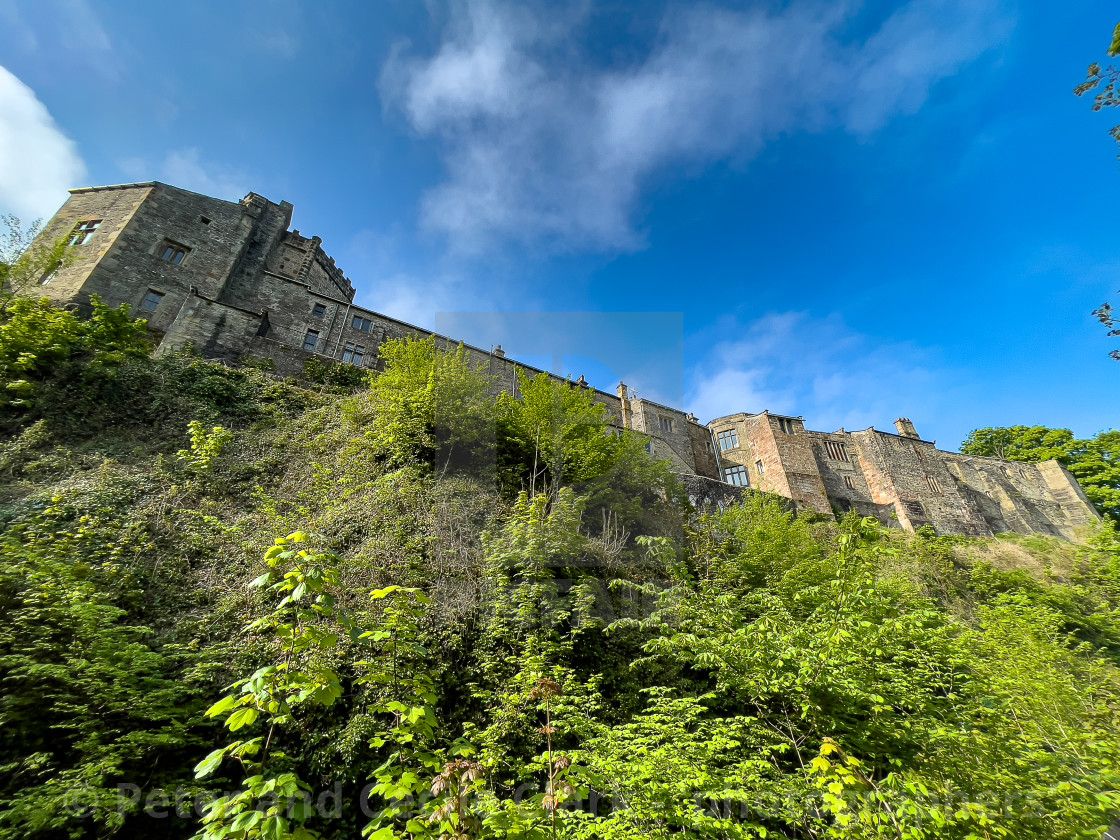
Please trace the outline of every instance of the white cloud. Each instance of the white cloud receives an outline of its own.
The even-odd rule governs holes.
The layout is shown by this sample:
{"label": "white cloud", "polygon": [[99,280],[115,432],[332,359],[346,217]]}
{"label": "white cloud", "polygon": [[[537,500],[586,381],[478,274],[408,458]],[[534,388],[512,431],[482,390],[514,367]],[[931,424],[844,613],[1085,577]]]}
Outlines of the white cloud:
{"label": "white cloud", "polygon": [[236,201],[247,195],[250,190],[250,176],[241,169],[211,162],[202,161],[198,147],[191,147],[170,152],[158,168],[158,179],[178,187],[210,196]]}
{"label": "white cloud", "polygon": [[770,139],[790,131],[842,128],[859,134],[876,130],[895,115],[917,111],[933,85],[1001,41],[1009,26],[996,0],[911,0],[862,41],[843,43],[840,33],[855,20],[861,4],[851,1],[798,0],[778,12],[728,10],[704,4],[673,9],[664,17],[656,43],[640,61],[628,66],[599,66],[577,49],[581,28],[595,25],[589,11],[558,17],[556,11],[486,0],[456,1],[436,54],[417,58],[399,46],[382,71],[381,88],[385,104],[401,111],[418,134],[439,138],[449,177],[423,199],[423,221],[462,249],[480,250],[503,238],[560,248],[631,249],[643,244],[632,220],[644,180],[661,167],[676,163],[706,163],[724,158],[749,159]]}
{"label": "white cloud", "polygon": [[912,416],[922,433],[937,431],[922,428],[922,419],[951,424],[956,402],[962,402],[952,370],[940,364],[930,351],[911,343],[880,340],[850,329],[837,314],[817,319],[804,312],[773,313],[744,324],[729,316],[710,331],[714,335],[734,335],[738,338],[716,343],[691,376],[688,406],[704,421],[736,412],[772,412],[805,417],[807,427],[820,430],[886,428],[899,416]]}
{"label": "white cloud", "polygon": [[25,220],[50,217],[66,199],[68,189],[82,184],[86,170],[75,143],[64,134],[34,92],[6,69],[0,66],[0,189],[0,211],[14,213]]}

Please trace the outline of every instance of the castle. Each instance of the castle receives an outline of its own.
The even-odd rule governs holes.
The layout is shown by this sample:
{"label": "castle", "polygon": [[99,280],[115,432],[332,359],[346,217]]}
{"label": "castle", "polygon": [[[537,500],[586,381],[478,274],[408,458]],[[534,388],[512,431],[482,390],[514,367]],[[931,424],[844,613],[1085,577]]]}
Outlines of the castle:
{"label": "castle", "polygon": [[[205,358],[233,362],[246,357],[271,358],[279,375],[303,376],[305,361],[316,357],[376,369],[380,344],[389,339],[432,333],[353,304],[355,288],[322,248],[322,240],[290,229],[294,206],[251,193],[239,202],[220,200],[156,182],[112,186],[76,189],[40,235],[48,242],[66,236],[76,258],[29,291],[64,305],[87,309],[92,294],[111,306],[129,304],[134,314],[147,319],[162,354],[190,345]],[[910,420],[898,419],[895,433],[877,430],[824,432],[807,430],[801,417],[745,412],[718,418],[705,425],[683,410],[640,399],[621,382],[615,395],[593,389],[594,398],[607,407],[616,425],[647,435],[649,452],[672,463],[695,502],[722,502],[749,487],[790,498],[799,509],[824,513],[851,510],[912,531],[929,524],[940,533],[986,536],[1001,532],[1040,533],[1072,539],[1099,517],[1074,479],[1058,461],[1030,464],[945,452],[920,437]],[[517,395],[517,368],[536,374],[538,370],[506,358],[500,346],[489,351],[468,347],[474,358],[485,355],[497,387]]]}

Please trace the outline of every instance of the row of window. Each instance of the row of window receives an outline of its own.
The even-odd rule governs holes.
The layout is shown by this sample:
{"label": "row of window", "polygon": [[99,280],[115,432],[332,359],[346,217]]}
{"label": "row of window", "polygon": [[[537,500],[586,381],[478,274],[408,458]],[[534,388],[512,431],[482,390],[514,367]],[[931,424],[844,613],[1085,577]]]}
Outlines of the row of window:
{"label": "row of window", "polygon": [[[373,320],[359,315],[352,315],[351,328],[358,331],[366,333],[370,333],[372,328]],[[326,311],[326,305],[322,303],[315,303],[312,310],[312,316],[316,318],[324,318]]]}
{"label": "row of window", "polygon": [[[347,342],[344,346],[342,357],[342,362],[358,365],[362,364],[366,351],[366,349],[364,345]],[[302,349],[306,351],[315,351],[319,343],[320,337],[320,331],[311,329],[308,329],[305,334]]]}

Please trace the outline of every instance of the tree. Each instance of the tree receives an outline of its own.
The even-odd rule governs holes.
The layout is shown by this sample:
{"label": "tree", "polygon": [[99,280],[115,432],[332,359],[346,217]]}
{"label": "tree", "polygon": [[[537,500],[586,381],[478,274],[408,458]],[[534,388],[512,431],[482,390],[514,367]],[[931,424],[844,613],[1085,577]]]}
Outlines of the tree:
{"label": "tree", "polygon": [[1089,499],[1101,513],[1115,519],[1120,519],[1120,431],[1113,430],[1103,431],[1088,439],[1075,439],[1069,429],[1052,429],[1040,426],[1014,426],[1003,428],[986,428],[973,430],[959,448],[963,454],[994,457],[1006,460],[1034,463],[1054,459],[1064,464],[1078,481]]}
{"label": "tree", "polygon": [[0,237],[0,309],[6,309],[9,302],[22,291],[38,283],[73,260],[73,252],[69,251],[66,237],[61,237],[51,242],[35,243],[41,231],[41,221],[37,220],[24,230],[18,217],[10,214],[0,218],[7,230]]}
{"label": "tree", "polygon": [[[1104,87],[1094,98],[1093,111],[1099,111],[1106,107],[1110,108],[1120,106],[1120,92],[1117,87],[1120,82],[1120,68],[1113,66],[1103,69],[1099,63],[1095,62],[1089,65],[1086,81],[1073,90],[1077,96],[1082,96],[1088,92],[1097,89],[1103,83]],[[1111,304],[1106,301],[1092,313],[1108,330],[1108,337],[1120,336],[1120,329]],[[1120,54],[1120,24],[1118,24],[1113,33],[1108,55],[1113,56]],[[1109,134],[1120,144],[1120,124],[1110,128]],[[1112,359],[1120,361],[1120,350],[1113,349],[1109,354]]]}

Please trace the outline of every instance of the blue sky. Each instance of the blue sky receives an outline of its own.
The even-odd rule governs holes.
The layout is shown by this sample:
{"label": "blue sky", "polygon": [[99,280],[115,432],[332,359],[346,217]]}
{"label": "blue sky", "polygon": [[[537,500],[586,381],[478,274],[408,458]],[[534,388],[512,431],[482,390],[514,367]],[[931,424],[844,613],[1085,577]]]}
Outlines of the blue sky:
{"label": "blue sky", "polygon": [[687,406],[703,419],[743,410],[803,415],[812,429],[889,427],[895,416],[911,416],[922,435],[952,450],[973,427],[1022,423],[1071,427],[1080,436],[1117,425],[1120,368],[1090,311],[1120,288],[1114,206],[1120,174],[1108,118],[1071,94],[1091,60],[1102,60],[1117,14],[1111,3],[974,0],[731,2],[297,2],[293,0],[195,0],[189,5],[73,0],[0,0],[0,212],[49,217],[71,186],[157,180],[236,201],[249,190],[296,204],[295,228],[319,236],[371,308],[550,366],[555,361],[608,390],[622,377],[645,397]]}

